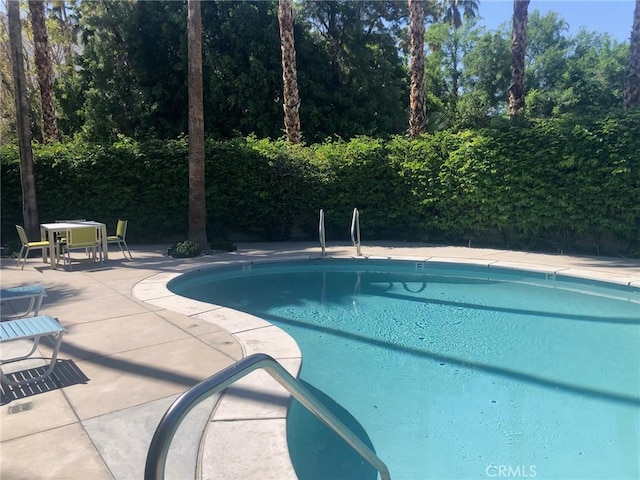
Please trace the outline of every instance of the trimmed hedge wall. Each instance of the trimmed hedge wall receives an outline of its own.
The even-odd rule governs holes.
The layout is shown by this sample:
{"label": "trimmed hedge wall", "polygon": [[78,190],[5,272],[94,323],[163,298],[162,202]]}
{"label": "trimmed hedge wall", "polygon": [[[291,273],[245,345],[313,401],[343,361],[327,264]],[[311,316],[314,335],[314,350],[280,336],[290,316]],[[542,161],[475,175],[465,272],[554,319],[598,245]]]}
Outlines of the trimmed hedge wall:
{"label": "trimmed hedge wall", "polygon": [[[631,255],[640,256],[640,114],[577,122],[567,118],[516,123],[502,120],[483,130],[455,132],[444,131],[415,140],[398,137],[387,141],[362,137],[307,146],[294,146],[285,142],[251,138],[206,143],[207,207],[210,239],[253,240],[317,239],[318,209],[325,208],[329,240],[348,239],[352,207],[360,209],[363,240],[384,239],[419,240],[542,250]],[[88,145],[78,141],[66,144],[33,145],[40,222],[64,218],[91,218],[107,222],[111,231],[119,217],[129,219],[129,242],[177,241],[186,238],[188,201],[187,139],[138,142],[126,138],[112,145]],[[15,239],[15,223],[22,224],[18,147],[5,145],[1,150],[2,243]]]}

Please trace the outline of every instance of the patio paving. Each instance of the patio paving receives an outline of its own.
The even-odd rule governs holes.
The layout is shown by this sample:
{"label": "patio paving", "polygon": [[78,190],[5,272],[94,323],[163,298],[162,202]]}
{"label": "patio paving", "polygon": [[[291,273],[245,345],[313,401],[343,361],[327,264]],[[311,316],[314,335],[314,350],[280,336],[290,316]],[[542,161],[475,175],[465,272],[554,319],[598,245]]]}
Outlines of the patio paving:
{"label": "patio paving", "polygon": [[[0,261],[1,288],[40,283],[48,290],[41,312],[58,318],[69,332],[64,338],[57,366],[51,379],[21,388],[10,388],[3,384],[0,411],[0,477],[9,479],[142,479],[147,448],[158,422],[172,401],[188,388],[264,345],[256,343],[242,345],[244,332],[234,332],[233,322],[221,311],[205,313],[178,308],[174,311],[170,300],[143,301],[134,295],[134,290],[144,293],[150,282],[165,282],[167,278],[202,265],[265,258],[320,255],[320,248],[314,243],[238,244],[238,251],[189,259],[175,259],[165,256],[168,245],[132,246],[133,260],[124,259],[119,251],[112,252],[109,261],[102,264],[75,262],[73,271],[53,270],[39,258],[30,258],[22,271],[11,258]],[[640,286],[640,259],[587,257],[404,243],[378,243],[362,246],[363,255],[381,257],[408,257],[435,260],[472,261],[506,267],[519,266]],[[217,398],[213,398],[191,412],[176,436],[168,461],[167,478],[186,479],[195,477],[198,450],[201,437]],[[37,368],[45,363],[41,358],[6,366],[5,372]],[[327,247],[329,256],[353,256],[354,247],[342,244]],[[245,478],[232,462],[224,466],[227,477]],[[46,359],[51,353],[50,345],[41,345],[39,356]],[[3,348],[3,356],[15,344]],[[202,458],[210,458],[211,452],[203,452]],[[82,260],[82,253],[75,253],[75,259]],[[10,307],[2,304],[3,313]]]}

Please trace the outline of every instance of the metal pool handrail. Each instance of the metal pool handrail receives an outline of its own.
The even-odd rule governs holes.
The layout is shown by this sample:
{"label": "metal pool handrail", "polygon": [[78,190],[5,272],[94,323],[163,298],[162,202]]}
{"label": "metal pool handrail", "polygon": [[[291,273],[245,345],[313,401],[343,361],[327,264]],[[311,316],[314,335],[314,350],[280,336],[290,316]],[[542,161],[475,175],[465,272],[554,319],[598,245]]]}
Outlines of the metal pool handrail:
{"label": "metal pool handrail", "polygon": [[326,241],[325,221],[325,217],[324,210],[320,208],[319,230],[319,239],[322,251],[322,255],[325,255]]}
{"label": "metal pool handrail", "polygon": [[360,243],[360,231],[359,212],[357,208],[354,208],[353,213],[351,227],[351,236],[352,242],[356,249],[357,256],[361,256]]}
{"label": "metal pool handrail", "polygon": [[170,445],[177,429],[185,417],[197,404],[227,387],[256,369],[264,369],[295,398],[312,413],[342,438],[380,473],[381,480],[391,480],[388,469],[381,459],[319,401],[297,380],[269,355],[260,353],[248,356],[190,388],[176,399],[162,418],[154,434],[147,454],[144,477],[145,480],[164,480],[166,461]]}

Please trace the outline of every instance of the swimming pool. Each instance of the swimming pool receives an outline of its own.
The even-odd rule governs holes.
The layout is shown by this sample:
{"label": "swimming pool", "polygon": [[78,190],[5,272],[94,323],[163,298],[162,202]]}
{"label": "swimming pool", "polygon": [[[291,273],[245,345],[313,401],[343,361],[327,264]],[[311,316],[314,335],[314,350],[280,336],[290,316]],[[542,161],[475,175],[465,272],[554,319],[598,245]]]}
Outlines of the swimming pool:
{"label": "swimming pool", "polygon": [[[638,377],[640,294],[631,288],[542,273],[421,262],[345,261],[331,259],[283,265],[250,265],[184,276],[168,286],[181,295],[249,312],[277,324],[297,339],[304,356],[301,378],[346,422],[370,443],[389,468],[393,478],[461,478],[498,476],[500,471],[537,478],[633,478],[638,476],[640,381]],[[289,413],[288,432],[293,462],[300,478],[376,478],[344,445],[293,404]]]}

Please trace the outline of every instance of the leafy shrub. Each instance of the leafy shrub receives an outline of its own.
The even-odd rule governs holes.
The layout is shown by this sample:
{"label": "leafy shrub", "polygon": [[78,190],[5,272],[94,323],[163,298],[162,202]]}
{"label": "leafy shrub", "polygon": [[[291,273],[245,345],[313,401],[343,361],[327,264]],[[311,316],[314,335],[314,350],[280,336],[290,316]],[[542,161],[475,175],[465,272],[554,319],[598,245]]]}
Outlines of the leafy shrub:
{"label": "leafy shrub", "polygon": [[184,240],[176,243],[170,247],[168,251],[168,255],[174,258],[190,258],[198,256],[201,254],[201,248],[199,243],[188,240]]}
{"label": "leafy shrub", "polygon": [[[560,118],[514,122],[494,120],[487,128],[458,131],[444,130],[412,140],[402,137],[384,140],[360,136],[348,141],[334,140],[308,146],[251,137],[222,142],[206,141],[206,205],[208,238],[251,240],[317,239],[319,208],[325,211],[328,240],[348,240],[352,209],[359,208],[363,242],[376,239],[405,239],[531,249],[636,255],[640,252],[640,155],[640,113],[631,111],[599,118]],[[188,227],[188,149],[186,139],[137,141],[124,138],[111,145],[84,144],[78,141],[49,145],[33,145],[40,222],[72,217],[96,219],[113,226],[120,217],[130,220],[127,235],[129,242],[176,241],[185,238]],[[0,202],[3,243],[16,239],[14,224],[23,224],[18,149],[11,145],[0,146]]]}

